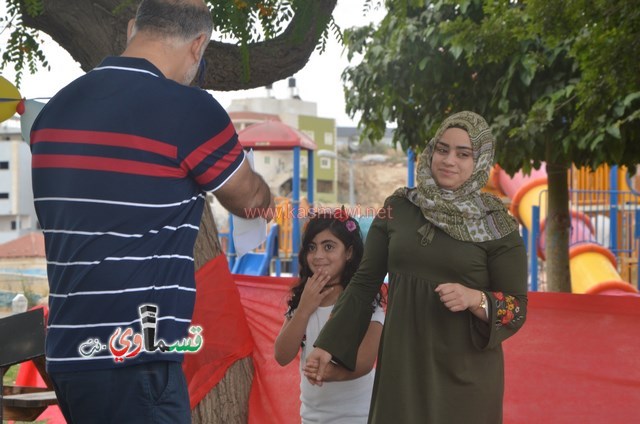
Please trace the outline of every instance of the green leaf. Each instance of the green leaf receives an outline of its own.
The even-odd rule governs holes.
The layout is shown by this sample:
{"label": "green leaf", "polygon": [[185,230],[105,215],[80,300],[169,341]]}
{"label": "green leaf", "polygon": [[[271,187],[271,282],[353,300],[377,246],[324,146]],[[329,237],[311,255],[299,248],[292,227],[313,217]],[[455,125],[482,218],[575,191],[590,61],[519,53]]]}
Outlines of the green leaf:
{"label": "green leaf", "polygon": [[450,47],[450,51],[452,55],[453,55],[455,59],[459,59],[463,51],[463,48],[460,46],[455,45]]}
{"label": "green leaf", "polygon": [[640,98],[640,90],[639,92],[635,92],[628,95],[627,95],[623,101],[623,103],[625,106],[629,106],[632,102],[638,98]]}
{"label": "green leaf", "polygon": [[528,58],[524,58],[526,59],[521,63],[522,67],[520,73],[520,79],[525,86],[530,86],[532,81],[535,76],[536,70],[536,66],[534,62]]}
{"label": "green leaf", "polygon": [[621,135],[619,125],[615,124],[610,126],[609,125],[606,129],[606,132],[612,136],[617,139],[621,139]]}

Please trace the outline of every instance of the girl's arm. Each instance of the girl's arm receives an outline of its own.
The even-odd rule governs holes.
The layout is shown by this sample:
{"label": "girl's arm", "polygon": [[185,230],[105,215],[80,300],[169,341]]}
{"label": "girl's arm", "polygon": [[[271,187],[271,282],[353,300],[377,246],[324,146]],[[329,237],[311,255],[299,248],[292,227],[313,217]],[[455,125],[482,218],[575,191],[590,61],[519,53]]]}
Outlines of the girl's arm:
{"label": "girl's arm", "polygon": [[[323,381],[342,381],[355,379],[363,376],[367,374],[372,370],[376,360],[383,326],[379,321],[371,321],[368,329],[362,342],[359,347],[357,357],[355,371],[350,371],[341,365],[333,363],[329,363],[326,369]],[[317,361],[311,365],[308,361],[304,369],[304,376],[315,382],[318,365]]]}
{"label": "girl's arm", "polygon": [[298,308],[294,312],[292,318],[286,318],[281,329],[279,334],[276,339],[274,347],[275,354],[275,358],[279,365],[284,366],[290,363],[296,356],[301,346],[302,341],[305,334],[309,316]]}
{"label": "girl's arm", "polygon": [[323,290],[330,278],[326,273],[322,272],[314,275],[308,279],[301,296],[300,302],[290,318],[286,318],[282,328],[275,342],[274,349],[274,355],[277,362],[282,366],[289,364],[297,355],[301,345],[306,329],[310,315],[316,310],[322,301],[333,289],[333,287]]}

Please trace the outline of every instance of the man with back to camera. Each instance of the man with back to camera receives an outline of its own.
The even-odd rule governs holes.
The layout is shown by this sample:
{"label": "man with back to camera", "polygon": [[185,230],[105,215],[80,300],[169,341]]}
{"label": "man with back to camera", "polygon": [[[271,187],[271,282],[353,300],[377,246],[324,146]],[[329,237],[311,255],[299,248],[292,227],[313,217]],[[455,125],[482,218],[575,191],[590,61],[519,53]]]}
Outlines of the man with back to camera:
{"label": "man with back to camera", "polygon": [[[195,299],[193,251],[207,192],[213,192],[223,206],[236,215],[245,216],[248,208],[273,208],[272,194],[263,179],[251,170],[227,113],[209,93],[191,86],[212,32],[212,16],[202,0],[141,0],[135,19],[129,23],[126,49],[120,57],[107,57],[100,65],[64,88],[47,104],[35,122],[31,136],[34,201],[45,238],[50,289],[50,309],[46,347],[47,366],[63,413],[69,423],[190,423],[189,396],[181,367],[182,355],[166,347],[187,338]],[[154,332],[141,327],[140,321],[152,323]],[[143,340],[142,335],[154,334],[155,341]]]}

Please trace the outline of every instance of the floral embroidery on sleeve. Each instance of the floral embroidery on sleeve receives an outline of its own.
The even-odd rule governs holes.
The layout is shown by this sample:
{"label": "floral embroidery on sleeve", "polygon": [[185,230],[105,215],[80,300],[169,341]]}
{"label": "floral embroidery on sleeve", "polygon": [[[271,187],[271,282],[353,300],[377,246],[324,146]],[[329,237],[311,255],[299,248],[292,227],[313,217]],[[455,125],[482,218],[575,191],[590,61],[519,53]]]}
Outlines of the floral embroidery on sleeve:
{"label": "floral embroidery on sleeve", "polygon": [[495,297],[496,318],[496,327],[499,328],[522,319],[523,317],[520,313],[520,308],[519,301],[513,296],[505,295],[501,292],[492,292],[493,296]]}

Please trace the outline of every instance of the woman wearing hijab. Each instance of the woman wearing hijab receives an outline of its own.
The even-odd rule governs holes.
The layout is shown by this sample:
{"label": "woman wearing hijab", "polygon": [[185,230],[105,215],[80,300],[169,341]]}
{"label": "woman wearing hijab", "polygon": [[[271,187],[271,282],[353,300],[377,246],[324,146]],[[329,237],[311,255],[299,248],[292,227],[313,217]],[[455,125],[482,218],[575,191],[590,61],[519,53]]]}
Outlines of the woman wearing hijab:
{"label": "woman wearing hijab", "polygon": [[417,189],[401,188],[387,199],[385,204],[392,212],[386,219],[375,219],[367,236],[363,261],[332,313],[307,360],[306,374],[310,382],[321,385],[325,364],[332,361],[352,370],[355,366],[358,347],[370,323],[371,307],[385,273],[389,272],[389,294],[386,318],[378,358],[369,422],[374,424],[401,423],[501,423],[504,386],[504,370],[501,343],[520,329],[526,318],[527,290],[526,252],[517,224],[498,198],[480,191],[486,184],[494,157],[495,141],[485,120],[474,112],[460,112],[447,118],[422,153],[417,171]]}

